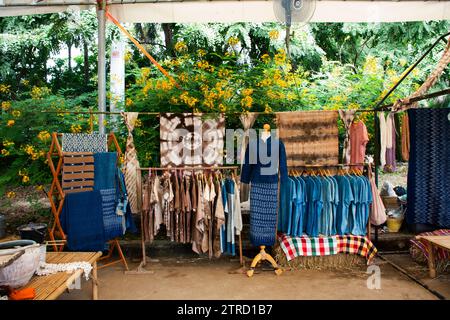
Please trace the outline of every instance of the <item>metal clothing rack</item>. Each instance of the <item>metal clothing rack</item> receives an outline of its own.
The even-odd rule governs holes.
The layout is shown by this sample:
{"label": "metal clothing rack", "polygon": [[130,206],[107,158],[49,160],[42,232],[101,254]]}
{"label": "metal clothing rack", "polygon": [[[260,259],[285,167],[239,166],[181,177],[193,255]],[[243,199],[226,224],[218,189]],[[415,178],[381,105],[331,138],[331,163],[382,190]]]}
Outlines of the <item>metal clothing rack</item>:
{"label": "metal clothing rack", "polygon": [[[55,251],[63,251],[64,244],[58,249],[56,245],[56,237],[60,238],[65,243],[67,238],[62,228],[60,221],[60,216],[64,203],[65,197],[65,193],[62,188],[60,177],[63,164],[64,155],[75,154],[77,153],[67,153],[63,152],[59,139],[63,134],[54,132],[51,135],[52,138],[50,148],[47,154],[47,160],[53,177],[50,189],[47,194],[51,206],[51,210],[53,217],[53,221],[52,226],[49,230],[49,235]],[[114,249],[116,247],[120,258],[114,261],[109,262],[99,267],[99,269],[121,262],[123,263],[126,270],[128,270],[128,265],[124,256],[118,238],[109,241],[109,247],[108,254],[99,260],[109,260],[112,256]],[[115,135],[111,132],[108,136],[107,147],[114,145],[119,158],[120,160],[121,150]],[[53,157],[57,157],[56,167],[53,161]]]}
{"label": "metal clothing rack", "polygon": [[[128,272],[128,274],[153,273],[152,271],[148,271],[144,269],[147,263],[147,259],[145,243],[144,236],[143,224],[142,203],[142,199],[143,193],[142,184],[141,180],[142,172],[161,171],[187,171],[191,172],[196,171],[203,171],[228,170],[232,170],[236,177],[239,166],[185,166],[181,167],[139,167],[136,169],[138,178],[137,181],[137,185],[138,211],[140,212],[141,224],[141,238],[142,260],[136,271]],[[241,266],[244,267],[244,264],[242,248],[242,238],[240,232],[239,237],[239,258]]]}

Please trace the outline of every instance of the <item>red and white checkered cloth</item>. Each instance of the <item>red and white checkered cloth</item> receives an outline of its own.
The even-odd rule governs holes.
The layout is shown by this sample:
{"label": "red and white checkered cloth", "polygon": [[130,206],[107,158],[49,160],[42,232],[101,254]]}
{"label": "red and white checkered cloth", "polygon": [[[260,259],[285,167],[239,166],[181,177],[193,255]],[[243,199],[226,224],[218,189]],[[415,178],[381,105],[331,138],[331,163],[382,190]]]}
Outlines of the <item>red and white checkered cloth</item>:
{"label": "red and white checkered cloth", "polygon": [[288,261],[289,261],[299,256],[323,256],[332,255],[340,253],[358,254],[366,258],[369,263],[376,254],[377,250],[371,241],[366,237],[350,235],[311,238],[307,236],[295,237],[288,236],[284,234],[279,234],[278,240],[279,238],[280,245],[286,256]]}

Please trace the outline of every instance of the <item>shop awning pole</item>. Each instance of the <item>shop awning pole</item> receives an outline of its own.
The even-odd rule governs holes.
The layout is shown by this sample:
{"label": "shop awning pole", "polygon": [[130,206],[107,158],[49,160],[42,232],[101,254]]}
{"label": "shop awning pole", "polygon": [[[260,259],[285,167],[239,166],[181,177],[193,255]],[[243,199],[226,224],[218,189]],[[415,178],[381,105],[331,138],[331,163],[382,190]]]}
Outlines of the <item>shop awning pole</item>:
{"label": "shop awning pole", "polygon": [[98,0],[97,3],[98,32],[98,107],[99,113],[98,117],[99,127],[99,134],[105,134],[104,114],[101,112],[106,112],[106,15],[105,17],[106,1],[104,0]]}

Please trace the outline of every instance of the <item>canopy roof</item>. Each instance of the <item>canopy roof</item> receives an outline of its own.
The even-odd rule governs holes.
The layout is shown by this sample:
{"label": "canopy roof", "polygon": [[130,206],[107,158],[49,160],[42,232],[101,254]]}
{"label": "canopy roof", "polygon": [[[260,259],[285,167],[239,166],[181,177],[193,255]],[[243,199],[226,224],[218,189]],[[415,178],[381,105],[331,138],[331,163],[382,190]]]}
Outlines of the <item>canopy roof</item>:
{"label": "canopy roof", "polygon": [[[273,1],[269,0],[170,0],[108,0],[110,13],[122,22],[177,22],[181,23],[198,22],[264,22],[277,21],[273,9]],[[387,0],[317,0],[316,10],[311,20],[313,22],[390,22],[411,21],[450,20],[450,1],[399,0],[395,1]],[[8,16],[49,13],[70,10],[81,10],[90,8],[96,4],[96,0],[0,0],[0,16]]]}

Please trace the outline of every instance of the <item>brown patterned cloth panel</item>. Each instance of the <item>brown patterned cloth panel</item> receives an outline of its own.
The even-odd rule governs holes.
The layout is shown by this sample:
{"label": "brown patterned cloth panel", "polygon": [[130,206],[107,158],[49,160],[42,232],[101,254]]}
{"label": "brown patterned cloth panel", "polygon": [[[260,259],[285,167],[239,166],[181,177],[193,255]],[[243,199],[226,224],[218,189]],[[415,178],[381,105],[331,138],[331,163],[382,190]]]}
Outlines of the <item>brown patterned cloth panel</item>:
{"label": "brown patterned cloth panel", "polygon": [[337,124],[338,116],[338,111],[300,111],[296,112],[285,112],[277,113],[277,124],[279,133],[279,137],[284,143],[286,150],[288,167],[297,167],[305,165],[335,165],[339,163],[339,151],[338,128]]}
{"label": "brown patterned cloth panel", "polygon": [[65,193],[72,193],[79,192],[92,191],[94,186],[94,158],[93,153],[65,153],[63,158],[62,177],[62,188]]}

